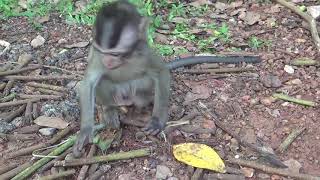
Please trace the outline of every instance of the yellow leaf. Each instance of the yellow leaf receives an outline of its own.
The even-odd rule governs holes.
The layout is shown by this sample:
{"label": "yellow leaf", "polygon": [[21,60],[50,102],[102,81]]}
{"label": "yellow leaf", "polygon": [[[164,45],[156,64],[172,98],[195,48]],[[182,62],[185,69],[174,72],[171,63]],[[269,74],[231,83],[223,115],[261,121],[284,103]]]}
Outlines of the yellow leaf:
{"label": "yellow leaf", "polygon": [[226,173],[225,166],[225,165],[223,161],[215,151],[215,150],[208,146],[203,144],[189,143],[181,143],[183,144],[174,145],[173,148],[173,153],[175,157],[177,160],[192,166],[195,167],[212,170],[222,173]]}

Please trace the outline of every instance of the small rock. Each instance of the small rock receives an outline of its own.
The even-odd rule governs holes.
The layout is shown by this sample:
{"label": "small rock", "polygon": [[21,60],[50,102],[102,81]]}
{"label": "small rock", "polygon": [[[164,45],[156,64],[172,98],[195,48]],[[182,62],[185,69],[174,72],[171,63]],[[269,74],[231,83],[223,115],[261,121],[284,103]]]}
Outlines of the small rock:
{"label": "small rock", "polygon": [[270,174],[260,173],[257,175],[258,179],[265,179],[269,180],[270,179],[270,175],[268,175]]}
{"label": "small rock", "polygon": [[71,160],[75,159],[75,156],[74,158],[73,153],[69,153],[65,156],[64,160]]}
{"label": "small rock", "polygon": [[314,19],[317,19],[320,15],[320,6],[319,5],[317,6],[311,6],[307,7],[307,10]]}
{"label": "small rock", "polygon": [[233,137],[230,141],[230,148],[233,152],[237,152],[235,151],[239,150],[239,145],[238,141],[234,138]]}
{"label": "small rock", "polygon": [[63,38],[58,40],[58,44],[66,44],[67,42],[67,40]]}
{"label": "small rock", "polygon": [[265,105],[266,106],[270,106],[274,101],[275,103],[275,99],[272,97],[268,97],[260,99],[261,104]]}
{"label": "small rock", "polygon": [[42,128],[38,130],[40,131],[39,132],[43,135],[46,136],[50,136],[54,134],[55,133],[57,129],[55,128]]}
{"label": "small rock", "polygon": [[118,176],[118,180],[138,180],[132,176],[134,175],[130,173],[129,173],[127,174],[122,174]]}
{"label": "small rock", "polygon": [[39,34],[36,38],[31,41],[31,46],[34,48],[38,47],[44,44],[45,43],[45,39],[40,35]]}
{"label": "small rock", "polygon": [[8,123],[2,120],[0,120],[0,133],[5,133],[5,134],[10,132],[16,128],[15,125],[14,125],[10,123]]}
{"label": "small rock", "polygon": [[25,54],[20,55],[18,59],[19,64],[20,63],[23,63],[31,60],[33,57],[31,54],[23,53]]}
{"label": "small rock", "polygon": [[251,168],[242,167],[244,168],[241,168],[242,173],[243,171],[244,176],[249,178],[253,177],[255,170]]}
{"label": "small rock", "polygon": [[277,88],[281,86],[282,84],[282,83],[279,78],[279,77],[274,75],[268,74],[269,75],[262,76],[260,80],[263,84],[264,86],[268,88],[272,87],[273,88]]}
{"label": "small rock", "polygon": [[301,85],[302,83],[303,82],[299,79],[292,79],[294,80],[287,81],[286,84],[289,85]]}
{"label": "small rock", "polygon": [[292,172],[293,173],[300,173],[300,170],[302,166],[301,163],[296,160],[292,159],[289,159],[289,160],[283,162],[284,164],[288,166],[288,170]]}
{"label": "small rock", "polygon": [[286,72],[289,74],[293,74],[294,72],[294,71],[293,67],[289,65],[285,65],[284,70]]}
{"label": "small rock", "polygon": [[171,171],[167,166],[161,165],[157,165],[156,172],[156,178],[159,179],[165,179],[172,176],[172,172]]}

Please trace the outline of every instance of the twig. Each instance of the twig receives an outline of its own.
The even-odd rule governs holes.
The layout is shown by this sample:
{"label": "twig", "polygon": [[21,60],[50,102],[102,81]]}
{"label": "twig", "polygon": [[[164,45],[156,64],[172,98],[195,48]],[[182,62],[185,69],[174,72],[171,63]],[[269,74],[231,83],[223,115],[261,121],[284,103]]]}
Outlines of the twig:
{"label": "twig", "polygon": [[51,100],[57,100],[61,98],[61,96],[53,95],[36,95],[22,94],[18,94],[19,97],[23,99],[33,99],[38,98],[42,100],[42,99]]}
{"label": "twig", "polygon": [[11,153],[6,156],[6,158],[10,158],[24,155],[32,153],[35,150],[43,148],[51,145],[55,143],[61,139],[69,133],[73,128],[74,127],[70,126],[61,131],[54,137],[47,142],[46,143],[42,143],[32,146],[22,149],[19,150]]}
{"label": "twig", "polygon": [[230,73],[241,72],[252,71],[255,69],[251,68],[245,68],[239,67],[241,68],[227,68],[211,69],[185,69],[181,72],[193,74],[197,74],[212,73],[214,74],[215,73]]}
{"label": "twig", "polygon": [[4,89],[3,95],[6,96],[10,94],[10,90],[12,89],[14,82],[15,81],[12,80],[8,81]]}
{"label": "twig", "polygon": [[29,101],[26,106],[25,117],[28,122],[31,122],[33,118],[32,115],[32,111],[33,103]]}
{"label": "twig", "polygon": [[[54,66],[44,65],[42,65],[42,67],[50,69],[54,69],[59,70],[62,72],[71,74],[81,77],[83,77],[83,75],[79,74],[76,72],[75,72],[65,69]],[[14,64],[19,64],[16,62],[8,62]],[[37,64],[29,64],[32,65],[39,65]]]}
{"label": "twig", "polygon": [[33,99],[19,100],[10,102],[0,103],[0,108],[8,107],[13,106],[15,106],[28,103],[29,101],[33,102],[40,101],[40,100],[39,98],[35,98]]}
{"label": "twig", "polygon": [[295,129],[290,133],[287,137],[280,145],[277,150],[279,152],[283,153],[294,140],[306,129],[304,126],[303,128]]}
{"label": "twig", "polygon": [[248,147],[257,152],[261,154],[260,155],[264,157],[271,163],[279,167],[286,168],[287,166],[282,163],[276,155],[271,153],[267,151],[262,147],[260,147],[254,144],[252,144],[248,142],[244,139],[240,137],[233,131],[229,128],[220,120],[222,118],[218,117],[217,113],[211,113],[209,109],[201,102],[199,102],[199,106],[198,106],[201,113],[206,117],[214,120],[215,124],[224,131],[236,139],[239,143],[240,144],[246,147]]}
{"label": "twig", "polygon": [[72,170],[63,171],[59,171],[58,173],[46,176],[40,177],[39,180],[50,180],[63,178],[74,174],[76,173],[75,169],[70,169]]}
{"label": "twig", "polygon": [[191,180],[200,180],[202,176],[203,170],[204,169],[198,168],[197,167],[191,178]]}
{"label": "twig", "polygon": [[4,76],[5,79],[14,80],[31,81],[36,81],[53,80],[80,80],[82,79],[78,77],[73,75],[61,75],[43,76],[23,76],[14,75],[10,76]]}
{"label": "twig", "polygon": [[20,164],[16,163],[12,163],[10,164],[2,164],[2,166],[0,166],[0,175],[5,173],[15,168]]}
{"label": "twig", "polygon": [[273,174],[277,174],[283,176],[295,178],[299,179],[314,180],[320,180],[320,177],[310,175],[306,174],[295,173],[287,169],[283,169],[275,168],[261,164],[258,163],[253,161],[248,161],[240,159],[231,158],[227,160],[227,161],[231,163],[253,168],[258,169],[267,173]]}
{"label": "twig", "polygon": [[28,71],[34,70],[42,67],[40,66],[42,65],[38,65],[36,66],[32,66],[19,69],[9,70],[4,72],[0,72],[0,78],[1,76],[5,76],[12,75],[22,73]]}
{"label": "twig", "polygon": [[39,125],[33,124],[35,125],[25,126],[14,130],[15,133],[26,134],[30,134],[34,133],[38,131],[40,127]]}
{"label": "twig", "polygon": [[7,70],[12,68],[14,66],[10,63],[4,62],[6,63],[0,63],[4,65],[1,67],[0,68],[0,72],[3,72]]}
{"label": "twig", "polygon": [[297,66],[307,66],[320,65],[320,63],[317,61],[312,59],[306,58],[300,58],[295,60],[290,64]]}
{"label": "twig", "polygon": [[6,117],[4,119],[5,122],[9,123],[15,118],[19,115],[23,113],[24,112],[26,108],[26,104],[23,105],[14,111]]}
{"label": "twig", "polygon": [[29,161],[25,163],[20,166],[17,167],[1,175],[0,174],[0,179],[9,179],[15,176],[20,172],[31,166],[32,162],[30,161]]}
{"label": "twig", "polygon": [[38,105],[37,103],[33,103],[32,112],[33,117],[35,120],[38,116],[39,118]]}
{"label": "twig", "polygon": [[134,150],[126,152],[122,152],[114,153],[103,156],[95,156],[91,158],[84,158],[76,159],[61,161],[55,163],[55,166],[61,166],[65,167],[72,166],[78,166],[88,164],[92,164],[102,162],[106,162],[118,160],[123,160],[133,158],[146,156],[150,155],[151,151],[150,148],[141,148],[143,149]]}
{"label": "twig", "polygon": [[307,21],[310,27],[310,31],[313,38],[315,44],[318,50],[319,53],[320,51],[320,40],[319,35],[317,29],[316,20],[311,16],[303,12],[297,7],[292,3],[284,0],[276,0],[276,2],[288,8],[294,12],[295,13],[299,15],[306,21]]}
{"label": "twig", "polygon": [[6,83],[0,83],[0,91],[1,91],[6,87]]}
{"label": "twig", "polygon": [[25,84],[32,87],[41,88],[48,89],[56,91],[65,92],[67,89],[63,87],[59,86],[52,85],[50,84],[46,84],[34,82],[29,82]]}
{"label": "twig", "polygon": [[16,134],[18,133],[10,134],[6,134],[0,133],[0,137],[8,139],[10,141],[14,141],[18,140],[20,141],[33,140],[38,137],[37,136],[36,134]]}
{"label": "twig", "polygon": [[[81,166],[83,167],[81,168],[77,178],[77,180],[84,180],[86,176],[87,170],[88,172],[89,165],[83,165],[85,166]],[[90,150],[87,156],[87,158],[93,157],[96,152],[96,148],[97,149],[95,144],[92,144],[90,148]]]}
{"label": "twig", "polygon": [[45,94],[50,94],[62,97],[63,95],[63,93],[53,90],[41,88],[37,88],[38,91]]}
{"label": "twig", "polygon": [[16,93],[12,93],[0,99],[0,103],[7,102],[12,100],[16,97]]}
{"label": "twig", "polygon": [[284,94],[274,93],[272,96],[275,98],[287,101],[292,102],[303,105],[307,106],[311,106],[312,107],[316,106],[316,103],[312,101],[305,100],[294,98]]}
{"label": "twig", "polygon": [[26,169],[21,172],[12,179],[13,180],[18,180],[25,179],[40,168],[51,160],[53,159],[49,156],[56,156],[62,153],[67,149],[73,145],[76,139],[76,136],[70,136],[67,141],[63,144],[55,149],[49,154],[48,155],[49,157],[44,157],[34,163],[33,165]]}

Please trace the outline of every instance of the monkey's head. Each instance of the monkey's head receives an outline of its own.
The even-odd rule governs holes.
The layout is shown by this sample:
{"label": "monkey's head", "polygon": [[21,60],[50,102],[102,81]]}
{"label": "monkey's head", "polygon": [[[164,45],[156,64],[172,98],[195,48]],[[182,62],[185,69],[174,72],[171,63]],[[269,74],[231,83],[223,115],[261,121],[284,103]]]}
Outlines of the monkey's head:
{"label": "monkey's head", "polygon": [[102,63],[109,69],[114,69],[118,67],[124,63],[126,55],[130,54],[139,41],[145,39],[145,31],[147,24],[146,19],[141,16],[134,5],[125,0],[121,0],[119,1],[113,2],[103,6],[98,13],[96,18],[95,27],[95,32],[93,46],[99,51],[103,54]]}

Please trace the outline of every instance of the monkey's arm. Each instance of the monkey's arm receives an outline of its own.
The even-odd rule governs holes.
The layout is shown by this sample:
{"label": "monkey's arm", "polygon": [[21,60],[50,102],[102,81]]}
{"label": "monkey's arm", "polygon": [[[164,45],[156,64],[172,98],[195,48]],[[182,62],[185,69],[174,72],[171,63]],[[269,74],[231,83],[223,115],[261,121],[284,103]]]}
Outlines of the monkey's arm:
{"label": "monkey's arm", "polygon": [[194,57],[178,58],[167,63],[166,62],[166,66],[170,69],[174,69],[185,66],[197,64],[206,63],[230,63],[235,64],[243,62],[250,63],[257,63],[261,62],[261,60],[259,56],[192,56]]}
{"label": "monkey's arm", "polygon": [[[155,91],[154,94],[154,105],[151,120],[146,128],[142,129],[148,133],[153,134],[153,135],[159,133],[164,128],[166,123],[168,120],[169,99],[170,91],[170,79],[171,79],[169,70],[165,65],[164,63],[159,60],[161,59],[156,59],[153,65],[157,67],[158,68],[154,68],[158,70],[151,74],[152,79],[153,77]],[[153,57],[157,58],[156,56]]]}
{"label": "monkey's arm", "polygon": [[94,119],[95,91],[96,86],[102,76],[104,72],[99,63],[99,61],[92,58],[99,58],[92,55],[93,50],[91,50],[88,57],[89,63],[83,80],[81,84],[79,93],[80,97],[80,110],[81,108],[80,116],[81,124],[80,131],[73,149],[74,155],[76,156],[80,155],[82,149],[84,145],[92,142],[94,134]]}

